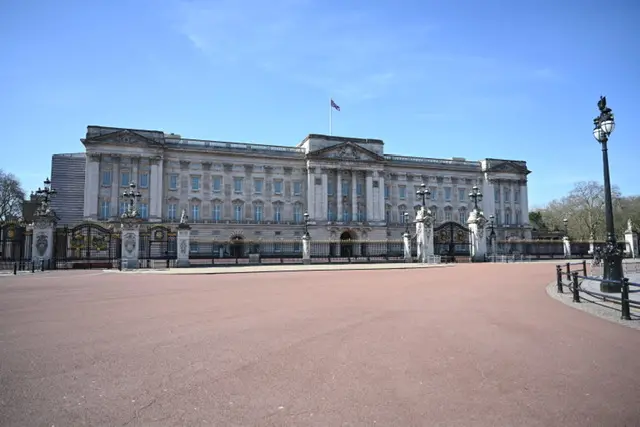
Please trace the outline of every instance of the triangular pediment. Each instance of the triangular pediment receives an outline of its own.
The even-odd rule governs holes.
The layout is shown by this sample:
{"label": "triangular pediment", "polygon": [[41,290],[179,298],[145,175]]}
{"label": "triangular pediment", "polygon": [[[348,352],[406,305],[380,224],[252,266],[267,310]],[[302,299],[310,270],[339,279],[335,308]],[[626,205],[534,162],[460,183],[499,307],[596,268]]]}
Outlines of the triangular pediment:
{"label": "triangular pediment", "polygon": [[510,161],[503,161],[492,166],[487,170],[490,172],[501,172],[506,173],[527,174],[531,172],[527,168],[520,165],[514,162]]}
{"label": "triangular pediment", "polygon": [[352,142],[347,142],[335,145],[311,152],[306,156],[315,159],[324,159],[340,161],[381,161],[385,159],[379,155]]}
{"label": "triangular pediment", "polygon": [[157,145],[158,143],[151,139],[137,133],[137,132],[125,129],[85,139],[84,143],[112,143],[120,145]]}

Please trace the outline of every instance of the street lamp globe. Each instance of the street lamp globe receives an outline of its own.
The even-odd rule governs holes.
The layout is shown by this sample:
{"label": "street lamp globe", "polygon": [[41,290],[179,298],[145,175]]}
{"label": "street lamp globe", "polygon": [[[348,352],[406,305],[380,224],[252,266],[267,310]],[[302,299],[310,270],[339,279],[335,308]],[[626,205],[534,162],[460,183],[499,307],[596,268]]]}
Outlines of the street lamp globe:
{"label": "street lamp globe", "polygon": [[612,133],[615,128],[615,123],[613,117],[609,117],[607,118],[601,122],[600,127],[606,134],[608,136]]}
{"label": "street lamp globe", "polygon": [[599,142],[601,143],[605,141],[606,137],[606,133],[605,132],[600,126],[596,126],[593,131],[594,138]]}

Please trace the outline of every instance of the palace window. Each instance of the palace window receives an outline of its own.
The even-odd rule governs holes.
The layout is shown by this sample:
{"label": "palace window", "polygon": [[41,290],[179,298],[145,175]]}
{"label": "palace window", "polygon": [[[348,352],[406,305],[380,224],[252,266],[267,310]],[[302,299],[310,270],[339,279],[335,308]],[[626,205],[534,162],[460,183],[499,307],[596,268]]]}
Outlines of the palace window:
{"label": "palace window", "polygon": [[169,177],[169,189],[172,190],[177,190],[178,186],[178,175],[176,174],[171,174]]}
{"label": "palace window", "polygon": [[243,178],[237,177],[236,176],[233,180],[234,184],[234,193],[237,194],[242,194],[243,192]]}
{"label": "palace window", "polygon": [[399,186],[399,198],[401,199],[405,199],[406,197],[406,187],[404,186]]}
{"label": "palace window", "polygon": [[385,185],[384,190],[384,197],[385,199],[389,199],[390,195],[390,189],[389,185]]}
{"label": "palace window", "polygon": [[458,199],[460,202],[464,202],[466,199],[466,189],[462,188],[458,188]]}
{"label": "palace window", "polygon": [[140,217],[143,219],[147,219],[149,214],[148,209],[148,204],[144,203],[140,203],[142,204],[139,204],[139,209]]}
{"label": "palace window", "polygon": [[254,179],[254,193],[257,194],[262,194],[263,190],[263,185],[264,181],[261,179]]}
{"label": "palace window", "polygon": [[356,192],[357,196],[362,196],[363,194],[363,186],[361,182],[357,182],[356,187]]}
{"label": "palace window", "polygon": [[243,208],[242,204],[235,204],[234,207],[234,220],[239,222],[242,221],[243,213]]}
{"label": "palace window", "polygon": [[149,174],[146,172],[144,172],[140,174],[139,180],[139,184],[140,188],[148,188],[149,186]]}
{"label": "palace window", "polygon": [[274,220],[276,223],[280,223],[282,219],[282,208],[280,204],[275,204],[274,207]]}
{"label": "palace window", "polygon": [[108,219],[110,216],[110,201],[104,199],[101,203],[100,214],[100,218],[103,219]]}
{"label": "palace window", "polygon": [[349,182],[347,181],[343,181],[342,184],[342,196],[348,197],[350,193],[350,189]]}
{"label": "palace window", "polygon": [[214,202],[212,213],[212,219],[215,221],[220,221],[222,218],[221,211],[222,213],[222,208],[221,204],[216,202],[215,204]]}
{"label": "palace window", "polygon": [[217,176],[212,178],[212,188],[214,192],[220,192],[222,188],[222,181],[221,177],[217,177]]}
{"label": "palace window", "polygon": [[302,182],[298,181],[295,181],[293,184],[293,190],[294,196],[300,196],[302,192]]}
{"label": "palace window", "polygon": [[303,218],[302,205],[298,204],[295,204],[293,214],[295,223],[299,224],[303,222]]}
{"label": "palace window", "polygon": [[106,170],[102,172],[102,186],[110,186],[112,182],[112,171],[108,170]]}
{"label": "palace window", "polygon": [[283,183],[281,180],[277,180],[273,182],[274,186],[274,194],[279,195],[281,195],[283,191]]}
{"label": "palace window", "polygon": [[444,195],[445,201],[451,201],[451,197],[452,189],[449,187],[445,187],[444,190]]}
{"label": "palace window", "polygon": [[198,176],[194,176],[192,177],[191,178],[191,190],[195,192],[200,190],[200,177]]}
{"label": "palace window", "polygon": [[259,222],[263,221],[263,205],[261,204],[256,204],[254,207],[254,220],[257,222]]}
{"label": "palace window", "polygon": [[130,180],[130,175],[128,171],[122,171],[120,174],[120,186],[123,187],[128,187],[131,181]]}
{"label": "palace window", "polygon": [[191,207],[191,220],[196,221],[200,220],[200,206],[197,204],[193,204]]}
{"label": "palace window", "polygon": [[167,216],[170,220],[174,220],[176,219],[176,215],[177,205],[174,203],[170,203],[167,207]]}

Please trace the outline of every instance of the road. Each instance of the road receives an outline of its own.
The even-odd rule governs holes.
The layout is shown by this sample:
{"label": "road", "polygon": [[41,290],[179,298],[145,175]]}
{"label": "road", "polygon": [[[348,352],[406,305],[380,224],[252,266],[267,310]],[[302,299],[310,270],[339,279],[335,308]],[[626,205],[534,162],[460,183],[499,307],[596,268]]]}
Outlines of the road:
{"label": "road", "polygon": [[184,276],[87,272],[57,272],[0,278],[0,426],[369,426],[582,426],[637,426],[640,414],[640,332],[565,306],[547,295],[544,287],[554,279],[554,266],[546,264],[478,264],[420,270],[333,271]]}

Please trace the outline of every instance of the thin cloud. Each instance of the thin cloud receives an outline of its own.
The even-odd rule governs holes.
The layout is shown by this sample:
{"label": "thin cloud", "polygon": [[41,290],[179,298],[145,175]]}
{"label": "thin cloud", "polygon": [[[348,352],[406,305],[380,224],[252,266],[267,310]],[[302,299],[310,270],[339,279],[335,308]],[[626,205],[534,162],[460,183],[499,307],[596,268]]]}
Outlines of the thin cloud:
{"label": "thin cloud", "polygon": [[[549,67],[526,68],[507,64],[494,58],[461,54],[445,54],[434,52],[439,46],[437,25],[414,24],[393,25],[383,16],[371,10],[343,11],[338,15],[334,15],[320,3],[307,0],[283,0],[239,2],[233,0],[197,1],[181,1],[175,3],[174,28],[187,39],[194,48],[218,64],[224,63],[257,68],[265,72],[277,74],[352,102],[365,101],[381,97],[393,90],[436,83],[441,86],[450,85],[454,90],[481,84],[495,84],[509,80],[548,79],[555,75]],[[323,25],[308,25],[312,21]]]}

